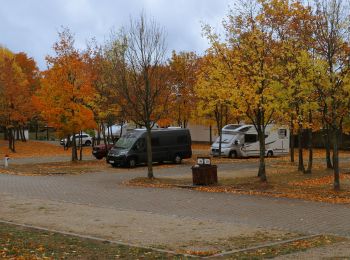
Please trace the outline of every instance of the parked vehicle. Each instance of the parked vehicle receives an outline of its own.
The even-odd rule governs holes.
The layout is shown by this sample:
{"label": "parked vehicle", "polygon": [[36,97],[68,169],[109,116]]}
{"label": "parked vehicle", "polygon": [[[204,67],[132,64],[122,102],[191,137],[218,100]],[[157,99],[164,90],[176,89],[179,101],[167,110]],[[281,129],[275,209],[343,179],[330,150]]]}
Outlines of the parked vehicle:
{"label": "parked vehicle", "polygon": [[109,135],[114,137],[115,138],[119,138],[119,137],[127,132],[128,124],[126,123],[122,124],[124,125],[117,124],[107,127],[106,126],[105,133],[104,131],[105,136],[109,136]]}
{"label": "parked vehicle", "polygon": [[[192,157],[191,142],[191,137],[188,129],[155,129],[151,131],[152,137],[151,141],[152,143],[152,156],[153,162],[162,162],[171,161],[175,163],[180,164],[183,159]],[[133,168],[135,165],[147,162],[146,131],[145,129],[136,129],[128,132],[118,140],[114,147],[109,152],[107,158],[107,162],[113,166],[125,165]]]}
{"label": "parked vehicle", "polygon": [[[81,136],[82,140],[82,144],[86,146],[90,146],[92,143],[92,137],[88,134],[83,132]],[[79,145],[80,138],[80,134],[76,134],[75,137],[77,146],[78,145]],[[60,144],[63,145],[67,145],[67,138],[64,138],[60,140]],[[73,141],[72,136],[70,136],[70,144]]]}
{"label": "parked vehicle", "polygon": [[105,145],[103,144],[99,144],[101,145],[97,145],[93,146],[92,150],[92,154],[96,159],[100,160],[105,157],[107,156],[108,152],[113,146],[113,144],[109,144]]}
{"label": "parked vehicle", "polygon": [[[233,158],[255,156],[259,156],[260,152],[260,148],[257,131],[253,125],[243,125],[233,130],[224,130],[224,128],[222,132],[221,151],[221,155]],[[266,127],[265,134],[265,155],[269,157],[273,156],[284,155],[289,154],[289,129],[283,126],[281,127],[271,124]],[[215,156],[219,156],[219,150],[220,138],[218,137],[211,147],[211,155]]]}

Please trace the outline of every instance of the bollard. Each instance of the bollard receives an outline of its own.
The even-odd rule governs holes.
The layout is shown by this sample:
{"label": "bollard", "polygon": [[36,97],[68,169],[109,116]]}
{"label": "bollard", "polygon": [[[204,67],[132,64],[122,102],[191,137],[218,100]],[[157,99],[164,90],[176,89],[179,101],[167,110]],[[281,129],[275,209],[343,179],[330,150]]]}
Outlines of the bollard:
{"label": "bollard", "polygon": [[10,159],[8,155],[6,154],[4,158],[4,167],[7,168],[8,167],[8,163],[9,159]]}

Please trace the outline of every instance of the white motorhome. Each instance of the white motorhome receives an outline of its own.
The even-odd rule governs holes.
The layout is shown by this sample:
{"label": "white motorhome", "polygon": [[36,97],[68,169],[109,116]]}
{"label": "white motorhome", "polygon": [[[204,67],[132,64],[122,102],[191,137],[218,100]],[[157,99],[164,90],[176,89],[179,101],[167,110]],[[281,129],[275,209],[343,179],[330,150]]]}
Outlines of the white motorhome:
{"label": "white motorhome", "polygon": [[[221,151],[221,155],[233,158],[240,157],[259,156],[260,152],[260,148],[257,131],[253,125],[243,125],[231,130],[223,127],[222,132]],[[265,155],[269,157],[274,156],[285,155],[289,153],[289,129],[284,126],[279,126],[272,124],[267,125],[265,132]],[[220,137],[218,137],[211,147],[211,156],[219,156],[219,149]]]}

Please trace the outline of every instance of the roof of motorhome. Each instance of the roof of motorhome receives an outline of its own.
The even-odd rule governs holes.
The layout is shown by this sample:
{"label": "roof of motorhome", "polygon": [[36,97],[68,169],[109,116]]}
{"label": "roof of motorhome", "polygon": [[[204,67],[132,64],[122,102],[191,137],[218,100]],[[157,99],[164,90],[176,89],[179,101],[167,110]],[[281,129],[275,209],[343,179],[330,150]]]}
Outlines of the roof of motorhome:
{"label": "roof of motorhome", "polygon": [[[160,131],[158,132],[165,131],[188,131],[190,130],[186,128],[182,128],[178,127],[180,128],[163,128],[151,129],[152,132],[155,132]],[[137,129],[133,129],[129,131],[143,131],[143,132],[147,130],[144,128],[135,128]]]}
{"label": "roof of motorhome", "polygon": [[248,127],[252,127],[254,126],[250,124],[248,125],[242,125],[235,129],[231,130],[225,130],[227,131],[240,132],[246,128]]}

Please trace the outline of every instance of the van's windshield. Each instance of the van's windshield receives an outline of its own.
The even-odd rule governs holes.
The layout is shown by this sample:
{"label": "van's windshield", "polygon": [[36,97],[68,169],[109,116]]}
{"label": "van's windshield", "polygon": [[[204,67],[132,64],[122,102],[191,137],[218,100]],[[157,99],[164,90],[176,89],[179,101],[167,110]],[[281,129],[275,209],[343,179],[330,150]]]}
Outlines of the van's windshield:
{"label": "van's windshield", "polygon": [[[230,143],[236,136],[236,134],[224,134],[222,135],[222,139],[221,143]],[[220,137],[218,137],[215,142],[218,143],[220,142]]]}
{"label": "van's windshield", "polygon": [[130,149],[133,145],[137,139],[137,137],[133,135],[125,135],[118,140],[114,146],[116,148],[126,149]]}

